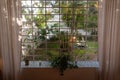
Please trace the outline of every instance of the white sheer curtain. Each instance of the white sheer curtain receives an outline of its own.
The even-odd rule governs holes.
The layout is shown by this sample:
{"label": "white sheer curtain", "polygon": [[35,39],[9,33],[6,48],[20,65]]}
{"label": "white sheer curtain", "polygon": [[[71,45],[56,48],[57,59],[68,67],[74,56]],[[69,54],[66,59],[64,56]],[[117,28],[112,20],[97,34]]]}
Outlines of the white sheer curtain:
{"label": "white sheer curtain", "polygon": [[3,65],[2,63],[3,68],[2,73],[3,71],[3,80],[19,80],[18,78],[20,69],[20,65],[19,63],[20,59],[19,50],[18,32],[18,28],[19,30],[18,26],[19,12],[20,11],[19,8],[19,0],[0,0],[0,40],[1,38],[0,42],[0,46],[1,50],[0,48],[1,51],[0,51],[2,55],[2,61]]}
{"label": "white sheer curtain", "polygon": [[100,80],[120,80],[120,0],[100,0],[99,7],[99,53],[100,69]]}

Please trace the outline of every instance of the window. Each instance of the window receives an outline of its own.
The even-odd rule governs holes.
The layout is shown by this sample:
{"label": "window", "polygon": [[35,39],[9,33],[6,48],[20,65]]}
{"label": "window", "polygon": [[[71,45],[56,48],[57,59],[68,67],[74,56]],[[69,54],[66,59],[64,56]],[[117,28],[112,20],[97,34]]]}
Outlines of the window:
{"label": "window", "polygon": [[98,0],[21,0],[22,10],[21,12],[22,20],[23,23],[21,29],[21,34],[22,38],[21,43],[21,52],[22,56],[21,60],[23,61],[26,59],[27,59],[31,61],[48,61],[52,59],[54,57],[62,53],[69,53],[73,55],[75,60],[90,61],[90,60],[95,61],[97,60],[97,52],[98,46],[97,37],[98,39],[97,30],[98,25],[97,27],[98,4]]}

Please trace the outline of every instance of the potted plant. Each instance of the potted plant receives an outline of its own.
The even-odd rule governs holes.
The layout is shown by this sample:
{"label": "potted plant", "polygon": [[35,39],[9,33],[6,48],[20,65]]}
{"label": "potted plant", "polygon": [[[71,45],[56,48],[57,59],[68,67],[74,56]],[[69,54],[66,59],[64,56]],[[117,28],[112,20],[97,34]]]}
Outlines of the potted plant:
{"label": "potted plant", "polygon": [[61,55],[57,56],[52,60],[51,65],[52,67],[58,69],[60,73],[60,75],[64,75],[64,71],[68,68],[77,68],[77,66],[72,60],[70,54],[68,54],[62,53],[64,54],[59,54]]}
{"label": "potted plant", "polygon": [[29,60],[27,56],[24,57],[25,66],[28,66],[29,64]]}

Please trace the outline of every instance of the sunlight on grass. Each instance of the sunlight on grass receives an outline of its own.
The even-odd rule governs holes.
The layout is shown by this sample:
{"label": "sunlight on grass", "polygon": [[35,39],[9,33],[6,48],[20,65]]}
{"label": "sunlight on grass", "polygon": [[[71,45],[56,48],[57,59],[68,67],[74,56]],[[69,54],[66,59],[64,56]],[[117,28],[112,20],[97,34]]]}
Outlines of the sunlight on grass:
{"label": "sunlight on grass", "polygon": [[98,42],[88,41],[86,43],[89,49],[90,48],[98,48]]}

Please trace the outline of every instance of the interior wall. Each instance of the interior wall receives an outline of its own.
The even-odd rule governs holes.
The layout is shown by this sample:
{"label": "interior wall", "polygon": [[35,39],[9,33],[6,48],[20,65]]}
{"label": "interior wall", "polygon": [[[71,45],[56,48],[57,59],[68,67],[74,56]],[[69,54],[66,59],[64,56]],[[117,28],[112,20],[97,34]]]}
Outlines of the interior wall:
{"label": "interior wall", "polygon": [[61,76],[58,71],[58,70],[50,68],[26,68],[22,69],[22,74],[21,75],[22,79],[20,80],[98,80],[98,72],[96,68],[83,68],[73,69],[69,69],[64,72],[64,76]]}

